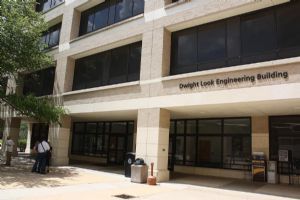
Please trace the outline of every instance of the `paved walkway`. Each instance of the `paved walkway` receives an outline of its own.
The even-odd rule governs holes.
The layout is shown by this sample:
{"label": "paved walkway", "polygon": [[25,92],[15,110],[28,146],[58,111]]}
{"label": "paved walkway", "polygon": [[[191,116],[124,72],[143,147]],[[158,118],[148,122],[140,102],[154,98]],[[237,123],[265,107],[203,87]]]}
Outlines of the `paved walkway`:
{"label": "paved walkway", "polygon": [[59,200],[63,200],[68,199],[77,200],[100,200],[121,199],[114,196],[124,194],[136,197],[132,199],[159,200],[165,199],[180,200],[200,200],[220,200],[283,200],[300,199],[300,186],[277,185],[260,184],[234,180],[199,176],[177,176],[169,182],[160,184],[156,186],[149,186],[145,184],[139,184],[131,183],[129,179],[120,174],[117,169],[113,169],[111,173],[100,171],[103,167],[96,166],[92,169],[88,169],[76,166],[56,167],[51,168],[51,173],[44,175],[29,172],[33,161],[27,158],[20,157],[13,160],[13,167],[7,167],[0,164],[0,200],[26,200],[39,199],[48,200],[52,199]]}

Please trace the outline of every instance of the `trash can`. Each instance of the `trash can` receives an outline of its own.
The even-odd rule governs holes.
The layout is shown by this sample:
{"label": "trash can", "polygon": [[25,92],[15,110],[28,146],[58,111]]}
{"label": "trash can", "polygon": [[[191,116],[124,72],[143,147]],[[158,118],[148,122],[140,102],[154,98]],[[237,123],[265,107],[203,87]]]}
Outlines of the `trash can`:
{"label": "trash can", "polygon": [[145,183],[147,182],[148,172],[148,166],[145,164],[143,159],[139,158],[138,158],[132,166],[131,164],[131,182],[140,183]]}
{"label": "trash can", "polygon": [[135,153],[131,152],[127,152],[129,153],[126,153],[124,165],[125,171],[125,177],[131,177],[131,165],[134,163],[135,159]]}

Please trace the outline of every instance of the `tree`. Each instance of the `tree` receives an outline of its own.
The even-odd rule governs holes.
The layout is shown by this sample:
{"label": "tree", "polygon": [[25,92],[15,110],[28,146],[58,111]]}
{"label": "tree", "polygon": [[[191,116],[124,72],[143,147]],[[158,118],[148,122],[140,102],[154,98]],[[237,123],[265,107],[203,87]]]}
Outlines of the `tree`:
{"label": "tree", "polygon": [[31,95],[21,95],[14,92],[7,92],[7,79],[14,80],[18,86],[21,82],[20,73],[34,71],[46,66],[50,66],[54,63],[44,50],[44,46],[40,41],[42,34],[47,28],[47,24],[40,13],[35,12],[36,0],[0,0],[0,103],[11,107],[21,115],[31,117],[44,122],[54,123],[59,122],[59,116],[65,113],[64,109],[60,106],[55,105],[54,100],[50,97],[38,98]]}

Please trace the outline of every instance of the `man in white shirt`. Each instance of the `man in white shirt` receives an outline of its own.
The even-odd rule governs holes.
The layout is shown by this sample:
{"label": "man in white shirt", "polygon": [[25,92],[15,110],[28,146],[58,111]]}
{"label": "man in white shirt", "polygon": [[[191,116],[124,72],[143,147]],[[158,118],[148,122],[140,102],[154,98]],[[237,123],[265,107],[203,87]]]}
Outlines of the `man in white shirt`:
{"label": "man in white shirt", "polygon": [[48,143],[46,142],[45,138],[43,138],[37,143],[38,144],[34,147],[37,152],[37,155],[35,163],[32,169],[32,172],[37,172],[43,174],[47,173],[46,172],[45,170],[46,166],[47,158],[47,153],[50,149],[50,147]]}
{"label": "man in white shirt", "polygon": [[14,142],[10,137],[10,136],[7,137],[6,146],[6,165],[9,166],[11,165],[11,161],[13,150],[13,146],[15,145]]}

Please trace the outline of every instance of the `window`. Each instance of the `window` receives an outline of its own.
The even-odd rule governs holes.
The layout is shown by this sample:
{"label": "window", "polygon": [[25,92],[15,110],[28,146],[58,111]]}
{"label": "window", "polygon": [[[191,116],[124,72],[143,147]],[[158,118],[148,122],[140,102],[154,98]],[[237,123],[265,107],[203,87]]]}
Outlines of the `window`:
{"label": "window", "polygon": [[144,12],[144,0],[108,0],[86,11],[81,14],[80,35],[84,35],[85,34],[102,28],[126,19],[140,14]]}
{"label": "window", "polygon": [[275,59],[276,55],[276,38],[275,25],[274,12],[271,10],[267,11],[255,13],[252,13],[241,17],[242,49],[242,63],[250,63],[263,61],[268,60]]}
{"label": "window", "polygon": [[300,18],[300,4],[298,3],[294,3],[293,7],[288,4],[284,6],[277,9],[276,16],[277,24],[278,22],[277,28],[278,34],[279,56],[283,58],[297,56],[300,48],[300,25],[298,22]]}
{"label": "window", "polygon": [[[280,116],[276,117],[269,117],[270,143],[270,160],[278,161],[278,150],[290,150],[292,154],[292,168],[295,174],[300,175],[300,116]],[[288,168],[287,164],[282,166],[280,164],[279,169],[281,174],[288,174]]]}
{"label": "window", "polygon": [[251,123],[249,118],[227,118],[223,119],[199,119],[177,120],[172,120],[170,126],[170,140],[171,147],[169,147],[169,165],[177,164],[178,165],[186,165],[206,167],[225,168],[234,169],[249,170],[249,166],[251,154]]}
{"label": "window", "polygon": [[172,65],[171,72],[172,74],[176,74],[192,72],[197,71],[197,33],[195,28],[191,28],[193,29],[189,29],[178,32],[172,34],[172,46],[173,44],[172,51]]}
{"label": "window", "polygon": [[39,12],[45,12],[54,7],[64,2],[64,0],[37,0],[36,11]]}
{"label": "window", "polygon": [[253,12],[215,22],[210,23],[172,33],[172,42],[170,75],[213,69],[251,63],[261,62],[290,57],[300,56],[300,23],[298,23],[300,16],[299,10],[300,8],[300,1],[292,1],[292,2]]}
{"label": "window", "polygon": [[32,94],[36,96],[40,96],[49,95],[53,94],[53,89],[55,73],[55,69],[54,67],[50,67],[50,68],[40,70],[33,73],[27,74],[24,77],[24,81],[23,94],[26,95]]}
{"label": "window", "polygon": [[[107,158],[111,154],[115,155],[110,157],[115,160],[115,156],[119,156],[122,160],[124,154],[128,151],[132,151],[133,139],[133,130],[134,123],[130,121],[125,121],[123,122],[75,122],[73,125],[72,148],[72,154],[81,155],[91,156],[95,156]],[[116,145],[116,149],[111,149],[108,144]],[[118,155],[112,154],[116,151]]]}
{"label": "window", "polygon": [[48,29],[48,31],[47,31],[42,35],[41,42],[46,45],[46,48],[50,48],[55,46],[59,44],[60,33],[61,27],[61,23],[56,25]]}
{"label": "window", "polygon": [[198,69],[199,71],[216,68],[225,66],[226,46],[226,26],[225,22],[220,22],[218,23],[210,24],[208,25],[199,27],[198,34],[198,56],[197,54],[198,60]]}
{"label": "window", "polygon": [[136,43],[121,47],[108,51],[97,54],[87,57],[76,60],[74,74],[73,86],[73,90],[83,89],[107,85],[139,80],[140,72],[141,48],[141,42]]}

